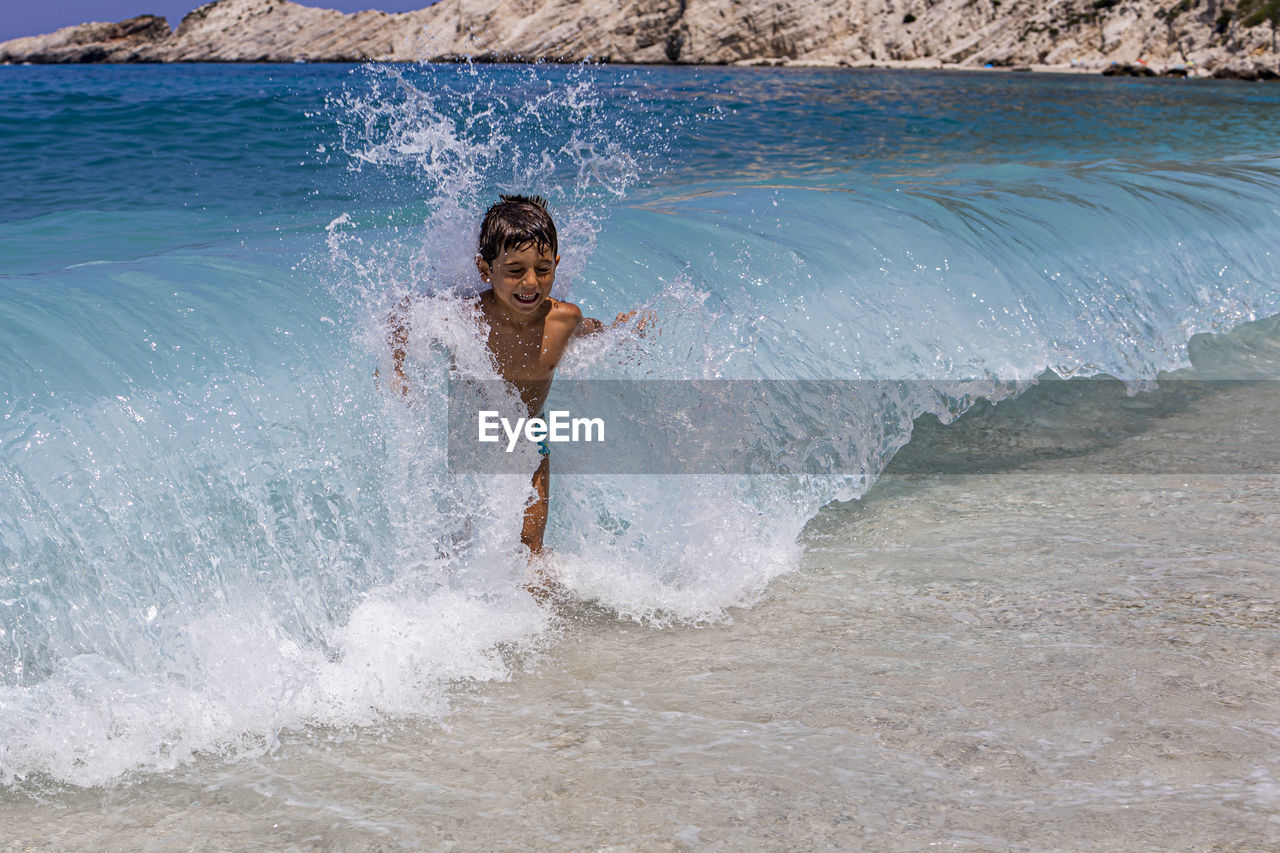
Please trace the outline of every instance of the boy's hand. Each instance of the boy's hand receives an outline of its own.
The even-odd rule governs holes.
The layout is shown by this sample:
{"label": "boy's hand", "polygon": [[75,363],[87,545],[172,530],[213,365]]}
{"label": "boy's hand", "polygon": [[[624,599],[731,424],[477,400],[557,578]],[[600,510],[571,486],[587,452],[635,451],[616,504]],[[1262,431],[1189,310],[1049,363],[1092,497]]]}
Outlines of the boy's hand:
{"label": "boy's hand", "polygon": [[[650,322],[656,322],[656,313],[651,311],[640,312],[635,310],[618,314],[615,320],[608,328],[614,329],[629,323],[639,314],[639,319],[635,321],[633,331],[639,335],[644,335]],[[600,320],[593,318],[583,318],[575,332],[576,335],[592,335],[604,331],[606,327]]]}
{"label": "boy's hand", "polygon": [[644,335],[648,327],[651,322],[656,322],[656,313],[652,311],[646,311],[642,313],[637,310],[633,310],[628,312],[619,313],[613,324],[614,328],[630,322],[639,314],[639,319],[634,322],[634,332],[639,335]]}
{"label": "boy's hand", "polygon": [[[409,385],[407,381],[407,377],[397,368],[393,373],[389,381],[385,382],[385,388],[390,394],[404,398],[409,397]],[[382,378],[380,370],[375,370],[374,377],[379,386],[383,386]]]}
{"label": "boy's hand", "polygon": [[392,377],[390,382],[388,383],[389,389],[393,395],[397,394],[402,397],[409,397],[409,385],[405,376],[401,371],[397,370]]}

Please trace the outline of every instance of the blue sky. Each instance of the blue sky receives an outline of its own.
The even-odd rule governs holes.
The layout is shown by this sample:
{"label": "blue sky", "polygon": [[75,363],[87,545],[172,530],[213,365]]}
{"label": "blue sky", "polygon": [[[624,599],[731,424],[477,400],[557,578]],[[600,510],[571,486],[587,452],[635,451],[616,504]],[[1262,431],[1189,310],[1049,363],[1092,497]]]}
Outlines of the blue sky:
{"label": "blue sky", "polygon": [[[143,14],[154,14],[166,17],[171,27],[175,27],[185,14],[202,4],[201,0],[36,0],[2,0],[5,9],[0,15],[0,41],[23,36],[47,33],[63,27],[90,21],[117,21]],[[389,12],[409,11],[430,5],[434,0],[307,0],[304,5],[335,9],[348,12],[374,8]]]}

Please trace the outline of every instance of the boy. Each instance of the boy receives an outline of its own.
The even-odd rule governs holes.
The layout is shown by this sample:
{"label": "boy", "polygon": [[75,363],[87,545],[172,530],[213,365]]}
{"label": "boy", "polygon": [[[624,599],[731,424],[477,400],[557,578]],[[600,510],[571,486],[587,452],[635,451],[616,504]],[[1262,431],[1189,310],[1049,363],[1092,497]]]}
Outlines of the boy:
{"label": "boy", "polygon": [[[598,319],[584,318],[578,306],[549,297],[559,261],[557,231],[542,197],[504,194],[485,214],[481,226],[476,263],[481,279],[491,287],[477,298],[477,307],[488,328],[487,343],[502,378],[516,387],[530,418],[541,414],[551,386],[553,375],[572,337],[599,332],[604,326]],[[549,451],[545,442],[540,451],[543,457],[531,480],[537,497],[524,514],[521,541],[534,557],[541,554],[548,512],[549,476]],[[405,393],[403,362],[408,335],[404,322],[394,322],[391,336],[397,384]],[[618,314],[615,326],[633,318],[635,311]],[[540,577],[534,594],[544,594],[545,579]],[[647,318],[642,318],[635,330],[643,332]]]}

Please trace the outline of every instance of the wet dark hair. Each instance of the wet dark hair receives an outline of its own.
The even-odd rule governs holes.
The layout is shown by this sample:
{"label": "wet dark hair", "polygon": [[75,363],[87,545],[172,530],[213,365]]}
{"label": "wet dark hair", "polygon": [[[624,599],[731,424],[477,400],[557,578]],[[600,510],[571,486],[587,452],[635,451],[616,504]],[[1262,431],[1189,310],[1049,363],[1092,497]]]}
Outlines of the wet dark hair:
{"label": "wet dark hair", "polygon": [[548,249],[553,256],[558,253],[558,241],[555,225],[547,209],[547,201],[539,196],[511,195],[500,195],[500,201],[489,208],[482,221],[479,240],[479,255],[490,265],[501,251],[532,244],[540,251]]}

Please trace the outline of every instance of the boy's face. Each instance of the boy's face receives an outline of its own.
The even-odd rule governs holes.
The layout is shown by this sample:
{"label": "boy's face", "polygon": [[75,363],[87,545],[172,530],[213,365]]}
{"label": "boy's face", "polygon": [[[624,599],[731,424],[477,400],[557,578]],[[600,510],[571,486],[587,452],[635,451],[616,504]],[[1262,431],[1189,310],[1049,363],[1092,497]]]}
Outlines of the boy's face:
{"label": "boy's face", "polygon": [[513,314],[519,316],[531,316],[539,310],[549,297],[555,277],[555,271],[560,259],[558,255],[553,256],[549,247],[540,247],[531,243],[501,249],[491,264],[477,257],[477,265],[482,279],[491,285],[497,302]]}

